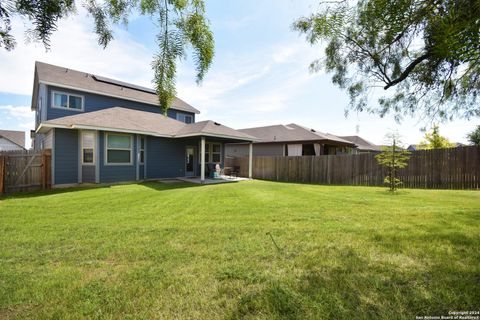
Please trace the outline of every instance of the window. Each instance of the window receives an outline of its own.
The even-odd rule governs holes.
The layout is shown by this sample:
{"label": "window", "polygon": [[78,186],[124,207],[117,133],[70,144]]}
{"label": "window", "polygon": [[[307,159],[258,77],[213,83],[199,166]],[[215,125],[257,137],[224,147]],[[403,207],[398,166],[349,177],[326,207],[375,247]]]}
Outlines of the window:
{"label": "window", "polygon": [[94,164],[94,160],[95,138],[95,133],[90,131],[82,131],[82,164],[85,165],[92,165]]}
{"label": "window", "polygon": [[132,136],[123,134],[112,134],[108,133],[106,136],[106,164],[131,165],[132,163]]}
{"label": "window", "polygon": [[206,143],[205,146],[205,162],[208,163],[217,163],[221,162],[221,144],[219,143]]}
{"label": "window", "polygon": [[206,163],[210,162],[210,144],[206,143],[205,146],[205,161]]}
{"label": "window", "polygon": [[211,144],[211,148],[212,152],[211,151],[212,156],[211,161],[212,162],[218,163],[221,162],[221,145],[216,143],[215,144]]}
{"label": "window", "polygon": [[83,111],[84,102],[82,101],[84,100],[83,96],[58,92],[54,91],[52,95],[53,95],[53,102],[52,107],[55,108],[71,109],[72,110]]}
{"label": "window", "polygon": [[181,113],[177,113],[176,118],[177,120],[188,124],[193,123],[193,116],[191,115]]}
{"label": "window", "polygon": [[145,137],[140,137],[140,158],[139,160],[140,164],[144,164],[145,158]]}

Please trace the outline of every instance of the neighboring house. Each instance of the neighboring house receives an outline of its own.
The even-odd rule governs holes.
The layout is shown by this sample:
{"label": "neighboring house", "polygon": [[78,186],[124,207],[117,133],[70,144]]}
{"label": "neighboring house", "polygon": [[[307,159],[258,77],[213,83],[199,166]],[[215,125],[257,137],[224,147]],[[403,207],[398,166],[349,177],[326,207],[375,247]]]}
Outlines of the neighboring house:
{"label": "neighboring house", "polygon": [[[415,144],[412,144],[407,147],[408,152],[409,151],[414,151],[421,150],[420,148],[419,150],[419,145]],[[464,144],[459,142],[455,142],[453,147],[451,148],[455,148],[467,146]]]}
{"label": "neighboring house", "polygon": [[351,142],[355,144],[357,147],[356,149],[358,153],[381,152],[381,147],[378,145],[376,145],[369,141],[359,136],[354,135],[356,136],[341,136],[339,137],[343,139]]}
{"label": "neighboring house", "polygon": [[[277,125],[244,129],[240,129],[239,131],[257,138],[253,145],[253,155],[258,156],[291,156],[314,155],[322,155],[352,153],[356,145],[351,142],[334,135],[323,133],[293,123],[286,125]],[[248,155],[249,148],[247,144],[243,143],[226,144],[226,152],[227,156],[241,157]]]}
{"label": "neighboring house", "polygon": [[150,89],[62,67],[36,62],[35,66],[34,83],[31,108],[36,111],[36,124],[33,144],[36,149],[52,148],[52,182],[54,186],[82,183],[108,183],[191,176],[200,176],[204,181],[206,170],[218,163],[223,164],[225,143],[238,142],[251,143],[255,138],[212,121],[195,122],[195,116],[199,111],[182,100],[175,99],[166,116],[161,113],[157,95]]}
{"label": "neighboring house", "polygon": [[0,152],[2,151],[25,150],[25,132],[21,131],[4,130],[0,130]]}

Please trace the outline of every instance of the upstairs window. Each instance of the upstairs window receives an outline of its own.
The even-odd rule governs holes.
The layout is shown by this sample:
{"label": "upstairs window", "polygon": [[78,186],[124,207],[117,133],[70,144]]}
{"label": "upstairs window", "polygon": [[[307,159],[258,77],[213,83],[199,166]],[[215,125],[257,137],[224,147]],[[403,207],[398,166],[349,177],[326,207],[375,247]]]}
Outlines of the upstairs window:
{"label": "upstairs window", "polygon": [[188,114],[178,113],[177,112],[176,118],[177,120],[188,124],[193,123],[193,116]]}
{"label": "upstairs window", "polygon": [[52,107],[55,108],[68,109],[70,110],[83,111],[84,107],[84,97],[79,95],[63,93],[64,92],[58,92],[54,91],[52,95],[53,97]]}

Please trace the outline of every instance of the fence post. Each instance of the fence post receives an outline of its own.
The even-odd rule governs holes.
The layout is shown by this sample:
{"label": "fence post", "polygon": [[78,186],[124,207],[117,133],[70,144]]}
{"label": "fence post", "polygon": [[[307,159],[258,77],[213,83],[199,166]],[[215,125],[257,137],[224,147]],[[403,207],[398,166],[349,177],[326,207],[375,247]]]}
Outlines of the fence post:
{"label": "fence post", "polygon": [[4,187],[5,165],[5,156],[1,155],[0,156],[0,194],[1,196],[4,192]]}

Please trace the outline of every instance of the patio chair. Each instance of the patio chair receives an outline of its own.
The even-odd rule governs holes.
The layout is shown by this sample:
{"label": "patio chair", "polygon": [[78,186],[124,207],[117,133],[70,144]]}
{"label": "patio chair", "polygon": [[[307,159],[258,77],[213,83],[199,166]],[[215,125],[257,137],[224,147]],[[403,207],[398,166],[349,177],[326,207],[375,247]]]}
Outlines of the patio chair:
{"label": "patio chair", "polygon": [[239,173],[240,173],[240,166],[233,166],[230,172],[230,177],[235,178],[237,178]]}

